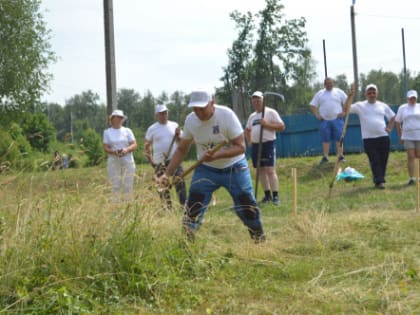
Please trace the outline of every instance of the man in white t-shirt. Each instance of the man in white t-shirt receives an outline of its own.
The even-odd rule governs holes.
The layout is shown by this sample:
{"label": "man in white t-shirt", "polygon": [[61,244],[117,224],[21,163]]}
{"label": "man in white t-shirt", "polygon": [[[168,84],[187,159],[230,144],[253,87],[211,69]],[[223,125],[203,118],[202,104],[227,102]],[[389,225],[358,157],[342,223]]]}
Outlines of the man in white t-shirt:
{"label": "man in white t-shirt", "polygon": [[[216,105],[211,94],[202,90],[191,92],[189,106],[194,110],[186,118],[183,134],[176,151],[167,168],[167,173],[163,179],[162,186],[168,181],[168,176],[172,176],[176,168],[181,162],[188,152],[191,144],[195,143],[197,150],[198,159],[204,162],[194,169],[183,219],[183,228],[189,238],[193,238],[202,223],[203,218],[211,199],[212,193],[220,187],[224,187],[230,194],[234,203],[234,209],[237,215],[248,229],[251,238],[257,243],[265,241],[265,236],[263,230],[260,214],[254,195],[249,167],[245,155],[245,142],[243,128],[235,113],[226,106]],[[215,152],[210,149],[226,141],[229,142],[223,148]]]}
{"label": "man in white t-shirt", "polygon": [[[261,202],[263,203],[272,202],[276,205],[280,205],[280,200],[278,194],[278,178],[275,167],[276,157],[276,131],[284,131],[285,125],[277,111],[267,106],[264,106],[263,93],[259,91],[255,91],[252,96],[252,101],[255,111],[249,116],[245,130],[248,143],[251,147],[253,168],[259,167],[259,176],[265,195]],[[258,154],[260,143],[261,127],[262,129],[261,157],[258,166]]]}
{"label": "man in white t-shirt", "polygon": [[[369,159],[371,171],[373,176],[373,181],[377,189],[385,189],[385,180],[386,170],[390,149],[390,139],[388,133],[392,131],[395,119],[395,114],[390,107],[386,104],[377,100],[378,90],[377,86],[374,84],[368,84],[365,91],[366,100],[351,105],[349,104],[345,111],[350,110],[350,113],[356,113],[359,117],[362,137],[365,151]],[[388,121],[388,126],[386,126],[385,117]]]}
{"label": "man in white t-shirt", "polygon": [[[160,104],[155,107],[156,122],[147,129],[145,137],[144,151],[145,155],[149,162],[155,169],[156,176],[161,175],[170,161],[177,148],[177,142],[179,141],[181,133],[178,123],[168,120],[169,112],[167,106],[163,104]],[[176,186],[176,190],[180,204],[183,206],[186,200],[186,188],[185,183],[182,179]],[[162,200],[166,201],[167,206],[170,210],[172,207],[172,203],[169,189],[160,191],[159,193]],[[175,175],[177,176],[183,172],[182,166],[180,165],[176,168]]]}
{"label": "man in white t-shirt", "polygon": [[336,142],[336,149],[338,158],[343,162],[345,161],[340,140],[344,125],[343,117],[346,115],[343,110],[343,106],[347,98],[346,94],[341,89],[334,87],[334,81],[330,78],[326,78],[324,81],[324,86],[325,88],[317,92],[311,102],[309,107],[311,111],[320,122],[320,127],[319,127],[322,144],[323,156],[320,163],[321,164],[328,162],[328,158],[331,140]]}
{"label": "man in white t-shirt", "polygon": [[410,177],[408,185],[414,185],[415,171],[415,159],[420,157],[420,105],[417,101],[417,91],[413,90],[409,90],[407,93],[407,103],[401,105],[398,110],[395,120],[397,125],[397,131],[401,142],[402,142],[407,153],[407,164],[408,172]]}

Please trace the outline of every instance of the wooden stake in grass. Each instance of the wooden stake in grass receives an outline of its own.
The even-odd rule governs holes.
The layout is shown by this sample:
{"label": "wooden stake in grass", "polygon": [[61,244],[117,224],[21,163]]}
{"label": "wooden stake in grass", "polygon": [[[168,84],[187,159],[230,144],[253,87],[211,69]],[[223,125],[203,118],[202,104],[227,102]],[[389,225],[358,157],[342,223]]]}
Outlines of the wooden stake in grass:
{"label": "wooden stake in grass", "polygon": [[292,172],[293,188],[293,214],[296,215],[297,213],[297,170],[296,168],[292,168]]}
{"label": "wooden stake in grass", "polygon": [[420,159],[415,159],[415,163],[416,185],[416,212],[419,212],[420,196],[420,188],[419,179],[420,163]]}

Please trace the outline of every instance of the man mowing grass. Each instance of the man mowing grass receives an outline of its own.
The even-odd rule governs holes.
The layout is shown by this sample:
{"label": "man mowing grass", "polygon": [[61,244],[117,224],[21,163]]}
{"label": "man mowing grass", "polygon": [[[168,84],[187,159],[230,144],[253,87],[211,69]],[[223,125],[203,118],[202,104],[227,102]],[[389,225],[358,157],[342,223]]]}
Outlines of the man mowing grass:
{"label": "man mowing grass", "polygon": [[[234,210],[248,230],[252,239],[257,243],[265,241],[260,212],[255,199],[248,164],[245,158],[245,142],[243,129],[235,113],[226,106],[216,105],[211,94],[206,91],[200,90],[191,93],[189,105],[194,111],[186,117],[183,135],[176,151],[168,166],[165,174],[159,178],[162,186],[169,185],[169,176],[173,175],[176,169],[188,152],[191,144],[196,143],[198,159],[204,161],[195,168],[192,178],[188,197],[183,218],[183,228],[189,238],[193,239],[196,232],[202,224],[203,218],[211,199],[212,193],[220,187],[223,187],[229,191],[234,203]],[[224,142],[228,143],[223,148],[217,151],[211,149]]]}

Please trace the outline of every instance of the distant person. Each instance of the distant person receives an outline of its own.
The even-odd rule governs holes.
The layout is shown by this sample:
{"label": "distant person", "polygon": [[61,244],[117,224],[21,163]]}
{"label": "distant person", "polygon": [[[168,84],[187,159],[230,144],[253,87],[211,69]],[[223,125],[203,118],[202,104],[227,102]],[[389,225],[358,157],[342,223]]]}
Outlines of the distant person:
{"label": "distant person", "polygon": [[328,163],[328,159],[331,141],[335,141],[336,145],[336,150],[339,161],[345,162],[345,159],[342,146],[340,144],[340,140],[344,125],[344,119],[345,113],[343,109],[344,104],[347,98],[345,92],[338,88],[334,87],[334,82],[332,78],[326,78],[324,81],[324,88],[317,92],[311,102],[309,107],[311,111],[320,122],[319,128],[322,144],[323,155],[320,164]]}
{"label": "distant person", "polygon": [[107,164],[107,169],[108,175],[111,185],[112,196],[111,201],[113,204],[117,204],[121,202],[128,202],[132,201],[133,187],[135,171],[135,164],[133,154],[137,147],[136,140],[132,131],[128,128],[123,126],[123,123],[126,118],[122,110],[114,110],[110,116],[109,119],[111,125],[110,128],[106,129],[103,134],[103,146],[105,151],[108,155]]}
{"label": "distant person", "polygon": [[[348,106],[345,110],[358,115],[360,120],[362,138],[365,151],[368,157],[375,187],[379,189],[385,189],[385,182],[386,170],[390,149],[390,139],[388,133],[392,131],[395,119],[395,114],[387,104],[377,100],[378,92],[378,87],[374,84],[368,84],[365,90],[366,100],[358,102]],[[388,120],[388,126],[386,126],[385,118]]]}
{"label": "distant person", "polygon": [[[145,136],[144,153],[150,164],[154,167],[156,176],[158,176],[164,172],[172,157],[176,150],[178,141],[180,140],[181,132],[178,123],[169,120],[169,112],[167,106],[163,104],[160,104],[155,107],[155,116],[157,121],[148,128]],[[186,188],[185,181],[181,180],[175,187],[178,197],[179,203],[183,206],[186,200]],[[159,193],[162,200],[166,202],[168,208],[172,209],[172,203],[169,189],[165,189]],[[180,164],[176,169],[174,175],[178,176],[183,173],[183,169]]]}
{"label": "distant person", "polygon": [[407,91],[407,102],[399,107],[397,113],[395,120],[396,122],[398,135],[406,150],[407,154],[407,166],[410,179],[409,180],[408,185],[415,185],[415,158],[420,159],[420,105],[417,101],[417,91],[413,90]]}
{"label": "distant person", "polygon": [[[260,212],[255,199],[248,164],[245,158],[245,140],[242,126],[237,116],[230,108],[220,105],[216,105],[212,95],[208,92],[201,90],[191,92],[189,106],[193,111],[186,119],[182,137],[177,149],[169,164],[165,175],[161,177],[161,186],[168,185],[168,177],[173,175],[177,167],[188,153],[191,144],[195,143],[199,159],[203,159],[203,163],[195,168],[192,177],[183,220],[183,227],[189,239],[193,239],[196,232],[200,227],[214,191],[223,186],[229,193],[233,201],[236,214],[247,228],[252,239],[257,243],[265,241]],[[216,152],[211,151],[212,147],[228,142],[225,146]]]}
{"label": "distant person", "polygon": [[[280,205],[280,201],[278,193],[278,178],[275,165],[276,165],[276,131],[285,131],[285,125],[277,111],[267,106],[264,106],[263,99],[263,92],[257,91],[252,94],[252,104],[255,110],[249,117],[246,126],[245,132],[248,143],[251,147],[252,159],[253,168],[259,168],[259,176],[265,195],[261,202],[262,203],[272,202],[276,205]],[[258,161],[258,153],[260,142],[261,127],[263,127],[262,142],[262,147],[260,161]],[[262,118],[262,113],[264,109],[264,118]]]}
{"label": "distant person", "polygon": [[64,153],[62,156],[63,165],[63,169],[67,169],[68,167],[68,156]]}
{"label": "distant person", "polygon": [[54,170],[61,169],[62,167],[62,158],[59,152],[60,151],[55,151],[54,153],[54,157],[53,168]]}

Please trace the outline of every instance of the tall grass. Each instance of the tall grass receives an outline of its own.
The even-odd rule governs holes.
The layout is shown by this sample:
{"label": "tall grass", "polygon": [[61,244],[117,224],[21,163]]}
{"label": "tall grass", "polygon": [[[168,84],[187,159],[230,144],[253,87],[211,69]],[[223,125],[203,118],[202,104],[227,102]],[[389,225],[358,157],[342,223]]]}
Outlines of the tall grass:
{"label": "tall grass", "polygon": [[[163,209],[151,180],[151,170],[146,166],[138,165],[136,184],[136,199],[134,204],[116,207],[108,203],[109,191],[105,169],[97,168],[1,175],[0,180],[0,312],[7,314],[272,314],[420,314],[420,222],[416,207],[416,187],[406,187],[405,154],[396,152],[390,156],[387,190],[374,190],[366,157],[362,155],[348,155],[348,164],[363,173],[367,179],[351,183],[337,182],[329,195],[328,185],[332,177],[332,164],[318,166],[318,157],[278,159],[281,207],[269,205],[262,207],[263,221],[268,240],[263,244],[255,245],[232,210],[232,202],[225,191],[217,191],[218,205],[209,208],[202,227],[193,243],[186,240],[181,231],[182,207],[169,212]],[[292,166],[298,170],[298,215],[291,214],[293,188],[291,176]]]}

